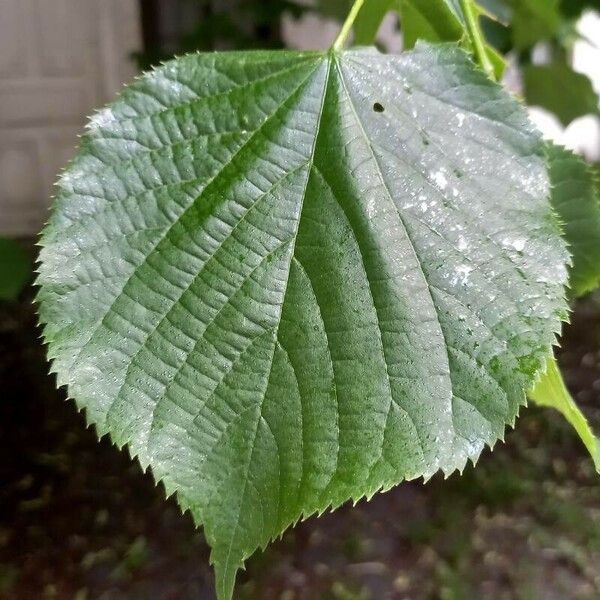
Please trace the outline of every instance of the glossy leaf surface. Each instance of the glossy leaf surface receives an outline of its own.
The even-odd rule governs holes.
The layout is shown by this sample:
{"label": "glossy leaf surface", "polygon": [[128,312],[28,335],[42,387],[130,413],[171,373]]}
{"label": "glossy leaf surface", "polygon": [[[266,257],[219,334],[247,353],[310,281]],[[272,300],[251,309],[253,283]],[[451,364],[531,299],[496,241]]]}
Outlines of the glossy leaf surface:
{"label": "glossy leaf surface", "polygon": [[595,289],[600,283],[600,198],[593,170],[582,158],[563,148],[555,145],[548,145],[549,170],[552,187],[552,204],[563,225],[564,235],[572,255],[572,264],[570,270],[570,288],[575,297],[581,296]]}
{"label": "glossy leaf surface", "polygon": [[566,251],[548,201],[549,189],[541,141],[528,122],[523,108],[475,67],[457,47],[418,45],[416,51],[393,57],[366,50],[337,53],[260,52],[191,55],[170,63],[132,83],[117,101],[93,117],[78,156],[61,178],[54,210],[42,240],[39,306],[54,372],[97,429],[131,451],[202,525],[213,552],[219,598],[231,598],[236,573],[244,560],[299,519],[394,486],[402,480],[460,469],[503,435],[506,424],[513,422],[565,316]]}

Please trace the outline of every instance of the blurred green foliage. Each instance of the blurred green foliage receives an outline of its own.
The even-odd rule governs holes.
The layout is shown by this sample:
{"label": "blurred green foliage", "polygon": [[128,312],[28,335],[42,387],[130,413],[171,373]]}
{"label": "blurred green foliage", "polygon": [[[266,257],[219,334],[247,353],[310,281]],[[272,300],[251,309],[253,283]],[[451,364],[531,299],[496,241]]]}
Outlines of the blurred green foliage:
{"label": "blurred green foliage", "polygon": [[10,301],[16,299],[30,279],[32,274],[32,264],[29,256],[25,250],[15,241],[10,239],[0,238],[0,301]]}
{"label": "blurred green foliage", "polygon": [[[307,7],[301,0],[230,0],[226,6],[215,0],[173,0],[168,4],[159,0],[154,0],[142,5],[142,10],[146,12],[146,27],[151,20],[150,27],[155,30],[146,42],[144,51],[133,55],[140,69],[146,69],[176,55],[197,51],[210,51],[220,49],[275,49],[283,47],[280,26],[283,14],[288,13],[295,17],[299,17],[306,12],[320,9]],[[160,21],[164,19],[168,10],[174,14],[193,15],[197,18],[191,23],[179,23],[179,37],[170,44],[166,43],[160,31]],[[319,10],[324,14],[341,15],[347,7],[347,0],[335,0],[322,3],[329,6],[329,10]]]}

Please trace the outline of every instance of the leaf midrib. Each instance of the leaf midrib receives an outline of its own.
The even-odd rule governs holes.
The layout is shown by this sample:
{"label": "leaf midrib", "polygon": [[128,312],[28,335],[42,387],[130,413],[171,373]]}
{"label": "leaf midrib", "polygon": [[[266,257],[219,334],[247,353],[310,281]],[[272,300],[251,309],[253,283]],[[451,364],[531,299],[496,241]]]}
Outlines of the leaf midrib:
{"label": "leaf midrib", "polygon": [[[277,346],[278,330],[280,326],[283,309],[286,300],[291,270],[291,262],[294,258],[298,232],[302,218],[304,202],[311,176],[311,172],[319,137],[323,114],[324,103],[326,98],[333,60],[330,54],[326,59],[327,63],[327,71],[324,81],[318,121],[315,129],[315,133],[309,161],[309,167],[302,196],[302,202],[298,212],[298,217],[295,234],[292,239],[292,247],[290,253],[290,263],[287,270],[287,277],[284,288],[278,322],[275,328],[275,341],[265,388],[268,389],[272,372],[275,353]],[[232,531],[227,554],[223,568],[225,573],[229,572],[231,567],[230,562],[232,550],[236,532],[239,526],[242,505],[245,497],[249,476],[249,472],[260,422],[263,417],[262,412],[265,394],[262,394],[260,404],[257,410],[257,417],[248,460],[244,468],[244,485],[238,507],[235,526]],[[281,503],[278,504],[276,523],[280,524],[281,514]],[[255,549],[246,550],[246,555],[241,558],[246,559]],[[234,565],[234,574],[238,566]],[[225,578],[222,585],[227,585]],[[298,378],[294,370],[294,377]]]}

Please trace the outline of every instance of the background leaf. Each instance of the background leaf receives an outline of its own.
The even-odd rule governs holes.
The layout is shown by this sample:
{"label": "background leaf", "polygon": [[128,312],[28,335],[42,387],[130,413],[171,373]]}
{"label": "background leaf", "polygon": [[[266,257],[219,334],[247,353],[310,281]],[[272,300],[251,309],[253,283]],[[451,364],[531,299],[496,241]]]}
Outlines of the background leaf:
{"label": "background leaf", "polygon": [[457,7],[452,8],[446,0],[433,0],[429,2],[422,2],[418,0],[398,0],[404,44],[405,48],[413,48],[418,40],[434,42],[457,41],[461,39],[465,32],[463,25],[456,12]]}
{"label": "background leaf", "polygon": [[[574,297],[579,297],[595,289],[600,284],[600,198],[593,169],[580,157],[568,150],[553,144],[547,144],[547,151],[550,177],[552,186],[552,204],[563,224],[563,233],[572,254],[572,263],[570,269],[570,289]],[[576,431],[586,446],[595,463],[596,469],[600,470],[600,446],[589,425],[563,382],[556,360],[552,357],[545,372],[541,374],[539,381],[529,395],[533,401],[543,406],[554,408],[563,414]]]}
{"label": "background leaf", "polygon": [[[460,42],[463,48],[471,52],[473,51],[472,43],[469,36],[459,2],[451,2],[447,0],[433,0],[429,2],[421,2],[417,0],[398,0],[398,7],[401,17],[401,24],[405,48],[413,48],[418,40],[433,42]],[[496,81],[501,79],[505,69],[505,62],[502,56],[489,44],[484,44],[484,49],[492,64]],[[479,7],[475,5],[475,11],[478,17],[482,14]]]}
{"label": "background leaf", "polygon": [[538,41],[550,39],[557,34],[561,25],[561,17],[558,0],[508,0],[513,11],[512,26],[512,34],[514,47],[518,50],[531,49]]}
{"label": "background leaf", "polygon": [[530,398],[540,405],[552,408],[560,412],[577,432],[593,460],[597,472],[600,473],[600,441],[594,434],[587,420],[571,396],[564,382],[555,359],[550,358],[547,367],[533,390],[529,394]]}
{"label": "background leaf", "polygon": [[570,288],[575,297],[581,296],[595,289],[600,283],[600,200],[593,170],[583,159],[568,150],[550,143],[548,149],[549,170],[552,186],[552,204],[563,225],[564,236],[572,253],[573,263],[570,272]]}
{"label": "background leaf", "polygon": [[397,6],[398,0],[366,0],[354,24],[354,45],[369,45],[373,44],[383,19],[388,12]]}
{"label": "background leaf", "polygon": [[521,106],[482,73],[458,47],[418,45],[416,51],[396,56],[365,50],[337,53],[261,52],[190,55],[169,63],[131,84],[117,101],[93,117],[78,156],[61,178],[52,217],[43,235],[39,281],[40,314],[55,373],[98,430],[131,451],[202,525],[213,552],[219,598],[229,600],[242,561],[299,519],[389,488],[402,480],[458,470],[504,435],[505,424],[513,422],[566,314],[564,294],[567,255],[548,201],[549,191],[542,143]]}
{"label": "background leaf", "polygon": [[526,65],[523,69],[524,86],[527,104],[540,106],[556,114],[565,127],[578,117],[588,114],[598,114],[599,100],[588,77],[574,71],[566,63],[559,62],[548,65]]}

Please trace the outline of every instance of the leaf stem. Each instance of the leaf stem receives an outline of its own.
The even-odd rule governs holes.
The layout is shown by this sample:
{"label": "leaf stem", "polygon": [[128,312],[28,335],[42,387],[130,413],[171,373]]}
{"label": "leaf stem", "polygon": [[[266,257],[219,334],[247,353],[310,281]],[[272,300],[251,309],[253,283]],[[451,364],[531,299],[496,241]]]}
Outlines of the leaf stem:
{"label": "leaf stem", "polygon": [[494,74],[494,67],[486,51],[484,37],[479,24],[479,16],[474,0],[460,0],[460,6],[465,18],[467,30],[473,44],[474,53],[477,60],[480,65],[485,72],[491,79],[495,79]]}
{"label": "leaf stem", "polygon": [[573,427],[587,448],[594,462],[596,469],[600,474],[600,441],[594,434],[587,420],[573,399],[565,384],[557,364],[556,360],[553,356],[548,359],[546,372],[542,374],[540,379],[533,389],[528,392],[529,398],[541,406],[553,408],[561,413]]}
{"label": "leaf stem", "polygon": [[358,15],[366,0],[355,0],[355,1],[338,35],[332,46],[332,50],[337,51],[342,49]]}

